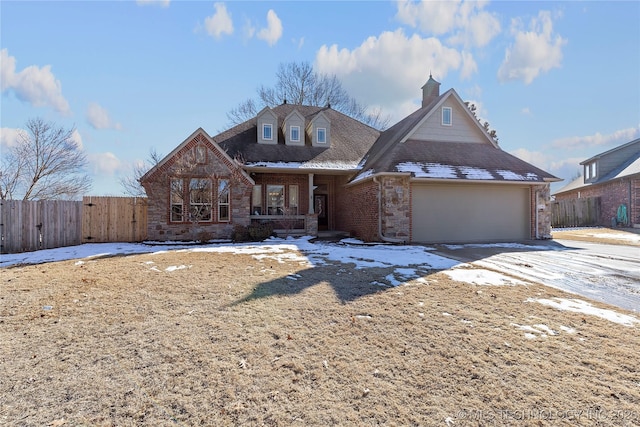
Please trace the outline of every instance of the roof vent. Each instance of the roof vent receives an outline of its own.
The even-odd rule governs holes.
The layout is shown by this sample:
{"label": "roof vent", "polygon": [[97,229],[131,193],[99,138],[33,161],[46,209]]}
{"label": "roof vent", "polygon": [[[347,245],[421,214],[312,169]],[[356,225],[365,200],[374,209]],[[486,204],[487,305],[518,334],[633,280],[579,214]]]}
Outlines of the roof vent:
{"label": "roof vent", "polygon": [[433,100],[440,96],[440,83],[433,79],[432,75],[430,73],[429,79],[422,88],[423,93],[422,102],[422,106],[423,108],[430,104]]}

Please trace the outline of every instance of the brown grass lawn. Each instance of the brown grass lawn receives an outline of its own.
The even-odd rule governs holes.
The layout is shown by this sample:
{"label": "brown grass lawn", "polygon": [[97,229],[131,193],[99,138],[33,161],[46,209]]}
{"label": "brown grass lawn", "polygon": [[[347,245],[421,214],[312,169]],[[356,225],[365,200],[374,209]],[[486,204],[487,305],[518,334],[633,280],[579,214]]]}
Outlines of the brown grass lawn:
{"label": "brown grass lawn", "polygon": [[[285,263],[243,255],[175,251],[163,253],[93,259],[82,264],[71,261],[1,269],[0,277],[0,426],[321,426],[640,425],[640,324],[625,326],[594,316],[561,311],[526,299],[574,296],[543,286],[477,286],[454,281],[439,271],[393,289],[371,284],[391,273],[393,269],[358,269],[338,263],[311,268],[294,261]],[[167,267],[182,265],[189,267],[166,272]]]}

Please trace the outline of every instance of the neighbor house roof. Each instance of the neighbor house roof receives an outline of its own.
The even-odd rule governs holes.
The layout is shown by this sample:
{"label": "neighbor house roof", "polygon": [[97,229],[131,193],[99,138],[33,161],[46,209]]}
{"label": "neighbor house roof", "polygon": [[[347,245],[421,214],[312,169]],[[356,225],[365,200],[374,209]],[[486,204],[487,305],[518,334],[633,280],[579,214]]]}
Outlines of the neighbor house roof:
{"label": "neighbor house roof", "polygon": [[585,183],[582,175],[552,194],[558,194],[589,187],[617,179],[640,174],[640,138],[614,148],[605,152],[596,155],[584,161],[580,162],[580,165],[585,165],[624,150],[630,153],[625,153],[625,157],[623,161],[607,173],[590,182]]}
{"label": "neighbor house roof", "polygon": [[[346,170],[355,170],[380,134],[378,130],[328,107],[320,107],[289,104],[283,104],[270,109],[278,117],[278,144],[257,144],[257,118],[255,117],[215,136],[212,138],[232,157],[240,157],[244,162],[246,167],[252,168],[315,169]],[[330,140],[327,147],[313,147],[309,144],[302,146],[289,146],[285,145],[281,126],[287,116],[296,110],[305,118],[307,125],[320,113],[324,114],[330,122]]]}
{"label": "neighbor house roof", "polygon": [[[384,132],[371,149],[360,173],[354,181],[380,173],[410,173],[414,178],[438,179],[541,182],[559,181],[560,179],[500,149],[472,114],[454,90],[450,89]],[[463,106],[462,111],[466,111],[476,125],[478,135],[483,142],[459,142],[428,140],[418,140],[412,138],[414,131],[448,99],[452,98]]]}

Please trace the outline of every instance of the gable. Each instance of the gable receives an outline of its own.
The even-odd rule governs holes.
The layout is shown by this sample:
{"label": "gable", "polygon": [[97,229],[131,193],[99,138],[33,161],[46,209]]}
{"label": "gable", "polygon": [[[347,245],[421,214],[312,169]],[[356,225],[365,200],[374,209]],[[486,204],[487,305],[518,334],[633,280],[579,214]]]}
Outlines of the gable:
{"label": "gable", "polygon": [[239,164],[228,155],[203,129],[199,128],[139,179],[142,184],[155,180],[167,175],[182,176],[228,176],[240,173],[244,182],[253,185],[253,180],[241,169]]}
{"label": "gable", "polygon": [[290,145],[305,146],[305,117],[296,109],[295,109],[286,116],[283,122],[283,133],[286,145]]}
{"label": "gable", "polygon": [[331,123],[327,116],[321,111],[311,120],[307,129],[313,147],[325,147],[330,146],[331,136]]}
{"label": "gable", "polygon": [[269,107],[266,107],[258,113],[256,117],[257,123],[257,142],[261,144],[278,144],[278,119],[276,115]]}
{"label": "gable", "polygon": [[450,88],[440,99],[424,116],[421,121],[414,126],[401,141],[403,142],[409,139],[415,140],[469,143],[490,143],[496,147],[495,143],[454,90]]}

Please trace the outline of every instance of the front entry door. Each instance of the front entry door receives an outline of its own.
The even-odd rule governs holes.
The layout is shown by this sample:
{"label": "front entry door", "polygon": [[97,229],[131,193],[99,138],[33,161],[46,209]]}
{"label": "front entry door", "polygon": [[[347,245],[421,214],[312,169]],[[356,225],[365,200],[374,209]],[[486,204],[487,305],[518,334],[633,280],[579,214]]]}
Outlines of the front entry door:
{"label": "front entry door", "polygon": [[314,212],[318,214],[318,230],[328,230],[328,214],[327,199],[327,195],[323,194],[314,195]]}

